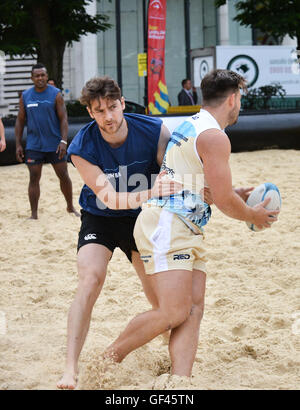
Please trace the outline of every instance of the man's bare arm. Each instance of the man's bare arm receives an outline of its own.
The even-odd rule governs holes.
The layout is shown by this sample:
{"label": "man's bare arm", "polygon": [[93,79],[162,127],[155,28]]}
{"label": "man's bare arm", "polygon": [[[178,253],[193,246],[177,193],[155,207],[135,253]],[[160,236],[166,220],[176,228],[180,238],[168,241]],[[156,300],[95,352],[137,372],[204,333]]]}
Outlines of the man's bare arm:
{"label": "man's bare arm", "polygon": [[171,135],[167,127],[163,124],[162,123],[160,135],[158,143],[157,154],[157,162],[159,166],[161,166],[163,161],[163,160],[167,145],[170,139]]}
{"label": "man's bare arm", "polygon": [[56,105],[56,112],[59,119],[60,125],[61,136],[61,140],[57,148],[56,153],[58,153],[59,159],[61,159],[66,155],[67,149],[68,126],[68,123],[67,112],[64,100],[61,94],[59,92],[56,97],[55,103]]}
{"label": "man's bare arm", "polygon": [[61,94],[59,92],[56,97],[55,104],[56,102],[56,112],[59,119],[60,124],[60,128],[62,139],[67,142],[68,130],[68,123],[67,112],[64,100]]}
{"label": "man's bare arm", "polygon": [[116,192],[114,188],[107,178],[107,177],[99,167],[92,164],[79,156],[73,155],[71,157],[73,163],[76,167],[86,185],[93,191],[99,200],[111,209],[131,209],[138,208],[142,203],[147,201],[150,197],[165,196],[174,193],[182,189],[182,185],[173,181],[169,182],[160,175],[156,179],[155,183],[152,189],[150,189],[138,192]]}
{"label": "man's bare arm", "polygon": [[22,96],[20,96],[19,103],[19,109],[16,121],[15,127],[16,147],[16,157],[19,162],[23,162],[24,155],[22,145],[22,138],[26,120],[26,113],[24,105]]}
{"label": "man's bare arm", "polygon": [[232,189],[232,178],[229,163],[231,148],[230,142],[228,138],[223,132],[216,129],[211,129],[202,133],[197,139],[197,151],[203,162],[205,178],[210,188],[214,203],[223,213],[232,218],[245,221],[251,221],[257,225],[268,226],[274,219],[271,215],[277,216],[278,212],[274,211],[268,211],[263,207],[270,201],[266,201],[253,208],[247,206],[240,196]]}

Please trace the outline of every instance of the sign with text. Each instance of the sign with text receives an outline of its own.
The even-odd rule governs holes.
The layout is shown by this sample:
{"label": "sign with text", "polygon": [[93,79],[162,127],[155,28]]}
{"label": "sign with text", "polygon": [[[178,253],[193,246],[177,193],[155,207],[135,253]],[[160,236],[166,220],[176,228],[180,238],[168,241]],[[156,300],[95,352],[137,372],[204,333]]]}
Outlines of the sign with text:
{"label": "sign with text", "polygon": [[165,79],[165,47],[166,25],[166,0],[150,0],[148,10],[148,89],[148,110],[149,114],[163,114],[167,112],[169,104],[168,92]]}
{"label": "sign with text", "polygon": [[238,72],[241,75],[246,78],[249,88],[256,88],[274,83],[280,83],[289,96],[296,95],[300,95],[300,73],[299,64],[297,60],[297,51],[295,47],[291,46],[216,46],[216,68],[227,69]]}
{"label": "sign with text", "polygon": [[138,56],[138,76],[141,77],[145,77],[147,74],[147,53],[139,53]]}

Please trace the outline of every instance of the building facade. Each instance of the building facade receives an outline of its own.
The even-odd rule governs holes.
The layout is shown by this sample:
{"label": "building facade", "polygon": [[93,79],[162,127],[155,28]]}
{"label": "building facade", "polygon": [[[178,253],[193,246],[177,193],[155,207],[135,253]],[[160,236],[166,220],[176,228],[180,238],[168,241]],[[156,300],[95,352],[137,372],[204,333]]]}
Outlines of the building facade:
{"label": "building facade", "polygon": [[[145,105],[145,78],[138,75],[138,66],[137,62],[138,54],[145,52],[146,14],[148,0],[103,0],[99,2],[95,0],[87,5],[87,12],[92,15],[99,13],[108,15],[112,28],[104,32],[82,36],[80,41],[67,48],[64,57],[63,89],[65,100],[78,99],[82,87],[87,80],[94,76],[101,75],[109,75],[118,81],[121,86],[124,97],[130,101]],[[171,105],[177,105],[177,95],[181,89],[181,80],[188,77],[194,79],[193,71],[192,56],[203,50],[212,50],[212,56],[217,46],[250,46],[254,44],[275,44],[271,38],[267,39],[251,29],[242,26],[234,20],[236,13],[235,6],[236,0],[228,0],[226,5],[216,9],[213,0],[167,0],[166,42],[165,53],[165,76]],[[18,93],[31,85],[29,65],[34,61],[24,60],[23,66],[21,56],[16,64],[10,59],[6,57],[6,72],[0,76],[0,113],[5,114],[9,113],[15,114],[17,109]],[[296,42],[287,36],[282,44],[295,46]]]}

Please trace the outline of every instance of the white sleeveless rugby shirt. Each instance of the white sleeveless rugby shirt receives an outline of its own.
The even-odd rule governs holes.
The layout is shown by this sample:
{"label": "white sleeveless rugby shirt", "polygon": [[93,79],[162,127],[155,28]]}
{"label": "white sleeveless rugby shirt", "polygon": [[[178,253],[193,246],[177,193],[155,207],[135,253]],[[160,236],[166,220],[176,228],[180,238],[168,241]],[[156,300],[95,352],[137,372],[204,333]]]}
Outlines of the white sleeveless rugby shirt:
{"label": "white sleeveless rugby shirt", "polygon": [[171,196],[158,198],[151,198],[148,202],[148,206],[158,206],[176,214],[182,219],[187,222],[191,222],[201,229],[209,220],[211,213],[209,205],[204,202],[201,192],[205,186],[205,182],[202,162],[197,152],[196,145],[197,137],[203,132],[209,129],[217,129],[222,131],[220,126],[214,117],[207,111],[201,108],[200,112],[190,117],[174,130],[172,134],[166,150],[161,170],[166,170],[169,177],[178,182],[183,183],[183,190]]}

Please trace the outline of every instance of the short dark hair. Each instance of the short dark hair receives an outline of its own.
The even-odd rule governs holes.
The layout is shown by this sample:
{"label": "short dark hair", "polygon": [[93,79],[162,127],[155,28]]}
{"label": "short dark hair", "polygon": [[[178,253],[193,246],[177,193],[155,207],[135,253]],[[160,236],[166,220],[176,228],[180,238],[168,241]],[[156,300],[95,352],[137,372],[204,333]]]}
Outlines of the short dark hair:
{"label": "short dark hair", "polygon": [[183,79],[181,83],[183,88],[184,88],[184,87],[188,80],[189,81],[191,80],[188,78],[185,79]]}
{"label": "short dark hair", "polygon": [[38,63],[34,65],[33,64],[31,72],[32,74],[34,70],[36,69],[40,69],[44,68],[47,72],[47,69],[45,65],[41,63]]}
{"label": "short dark hair", "polygon": [[203,105],[212,105],[217,106],[223,103],[228,96],[232,93],[236,92],[241,88],[246,92],[246,80],[242,76],[237,73],[233,71],[222,69],[215,69],[206,74],[201,83],[201,88],[203,101]]}
{"label": "short dark hair", "polygon": [[80,101],[81,104],[90,107],[93,100],[101,98],[105,98],[113,100],[117,100],[117,99],[121,100],[121,91],[116,81],[111,78],[107,76],[101,77],[95,77],[86,82],[81,92]]}

